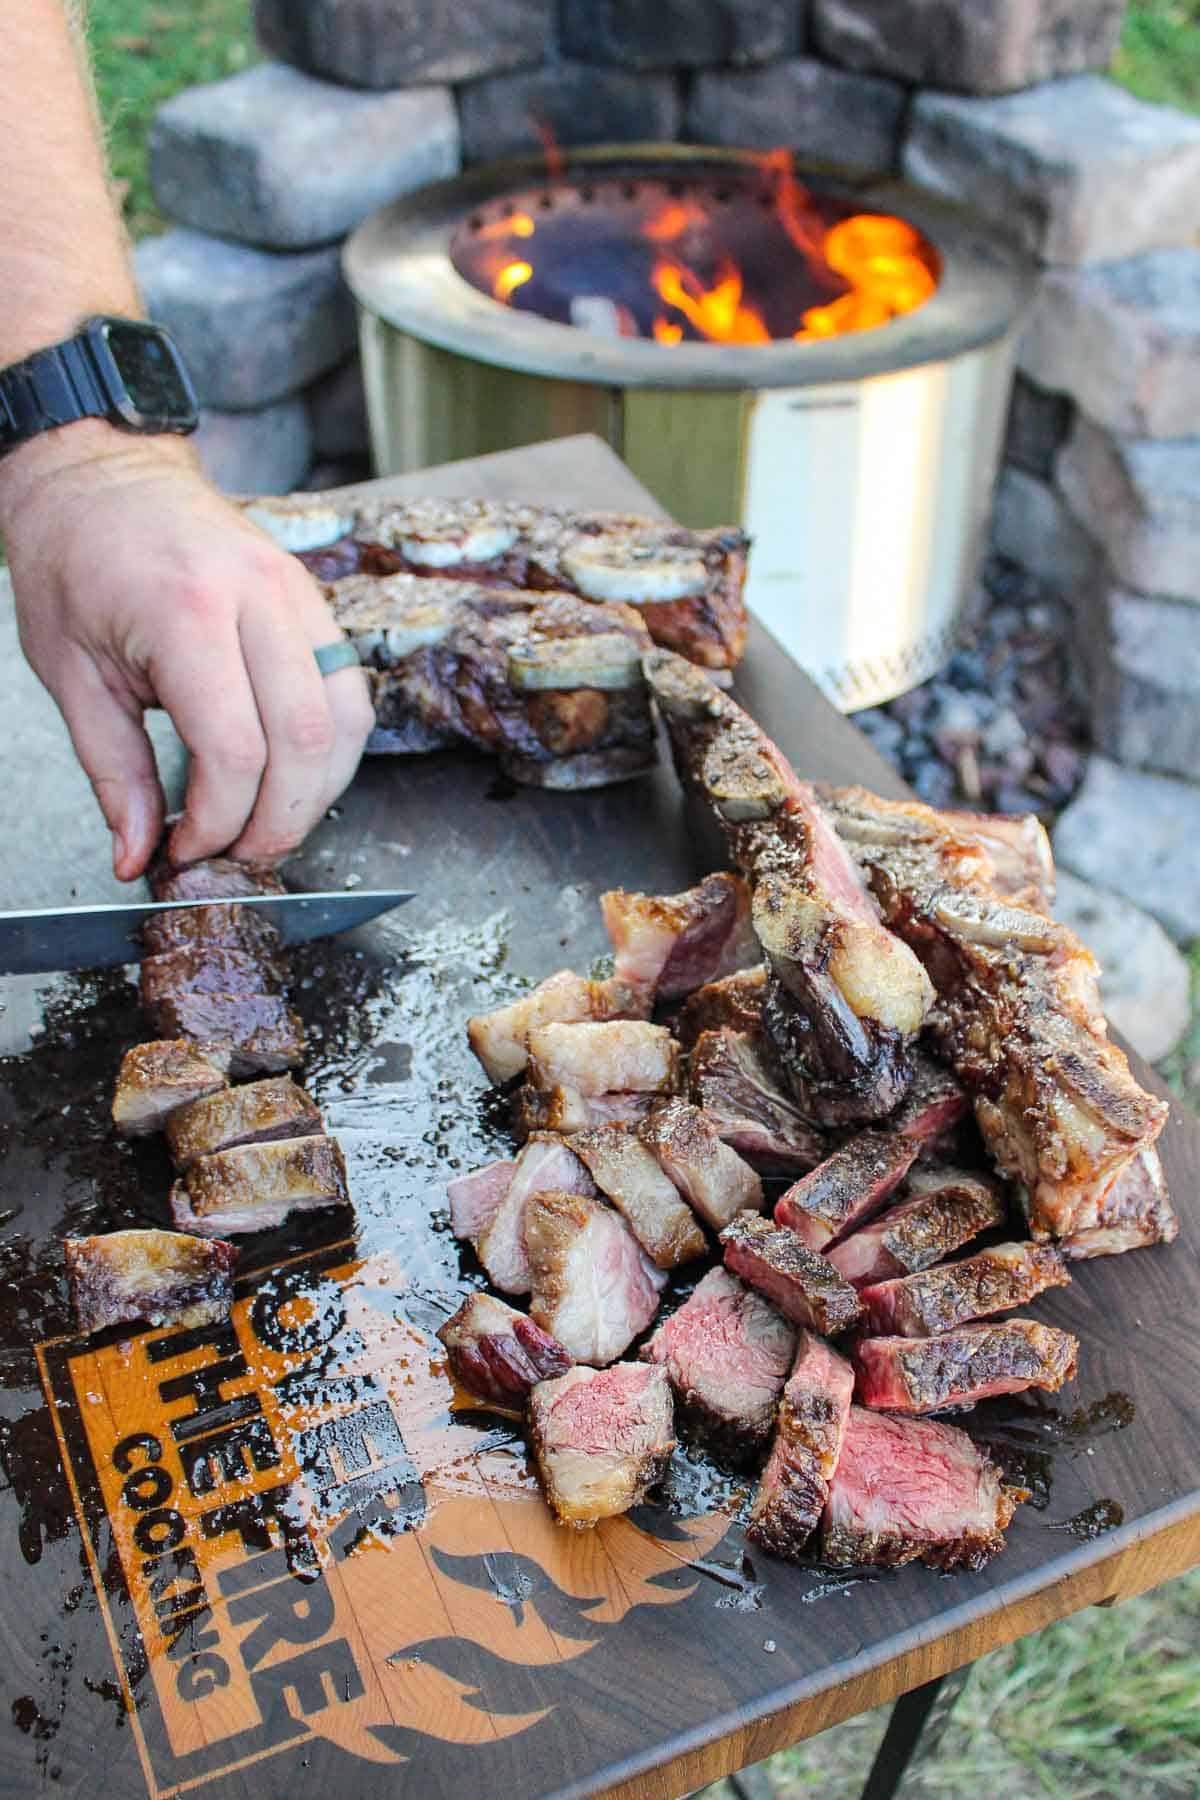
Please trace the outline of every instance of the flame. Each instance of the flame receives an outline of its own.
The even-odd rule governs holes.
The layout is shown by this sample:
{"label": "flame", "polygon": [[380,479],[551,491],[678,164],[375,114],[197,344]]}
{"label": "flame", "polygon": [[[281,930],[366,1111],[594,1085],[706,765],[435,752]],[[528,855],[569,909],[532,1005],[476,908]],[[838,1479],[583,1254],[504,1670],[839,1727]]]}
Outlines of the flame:
{"label": "flame", "polygon": [[920,237],[904,220],[887,215],[859,214],[830,227],[822,250],[827,263],[851,284],[850,291],[826,305],[809,309],[803,316],[803,328],[794,334],[799,341],[821,339],[872,328],[921,305],[934,290],[936,280],[920,252]]}
{"label": "flame", "polygon": [[660,298],[683,314],[700,335],[712,341],[739,344],[756,344],[770,342],[770,334],[760,315],[742,302],[743,282],[741,272],[726,259],[719,267],[715,284],[708,289],[687,266],[663,259],[656,264],[652,278],[653,285]]}
{"label": "flame", "polygon": [[536,228],[534,219],[525,211],[515,211],[509,214],[503,215],[477,227],[475,235],[479,242],[486,242],[506,239],[511,237],[526,238],[533,236]]}
{"label": "flame", "polygon": [[552,127],[547,120],[531,118],[530,122],[542,145],[546,166],[547,177],[552,180],[561,179],[565,172],[565,159]]}
{"label": "flame", "polygon": [[494,298],[507,303],[515,289],[532,279],[533,269],[529,262],[522,260],[511,260],[503,265],[495,277],[493,284]]}
{"label": "flame", "polygon": [[660,315],[655,318],[653,325],[653,335],[657,342],[668,345],[677,345],[683,340],[683,327],[677,323],[672,322]]}
{"label": "flame", "polygon": [[825,226],[812,204],[808,190],[799,182],[795,174],[792,151],[780,146],[764,154],[758,161],[764,171],[775,176],[775,211],[791,242],[802,256],[819,261],[824,253]]}
{"label": "flame", "polygon": [[702,206],[695,201],[670,199],[665,201],[647,218],[641,229],[642,236],[654,243],[665,243],[677,240],[690,228],[704,228],[709,222],[709,217]]}

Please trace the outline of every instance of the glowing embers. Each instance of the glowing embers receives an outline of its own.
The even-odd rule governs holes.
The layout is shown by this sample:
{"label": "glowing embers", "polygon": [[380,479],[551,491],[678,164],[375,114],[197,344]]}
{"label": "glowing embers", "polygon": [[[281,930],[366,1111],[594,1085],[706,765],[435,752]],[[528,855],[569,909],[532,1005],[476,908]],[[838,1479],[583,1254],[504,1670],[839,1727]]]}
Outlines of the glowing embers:
{"label": "glowing embers", "polygon": [[513,309],[614,337],[650,338],[663,345],[703,342],[745,346],[783,340],[814,341],[871,329],[920,307],[936,290],[939,264],[936,251],[911,223],[888,213],[856,211],[851,201],[806,186],[797,179],[787,152],[772,152],[748,166],[718,168],[699,159],[691,180],[666,172],[633,178],[567,179],[560,174],[535,191],[492,203],[471,216],[456,234],[450,255],[463,278]]}

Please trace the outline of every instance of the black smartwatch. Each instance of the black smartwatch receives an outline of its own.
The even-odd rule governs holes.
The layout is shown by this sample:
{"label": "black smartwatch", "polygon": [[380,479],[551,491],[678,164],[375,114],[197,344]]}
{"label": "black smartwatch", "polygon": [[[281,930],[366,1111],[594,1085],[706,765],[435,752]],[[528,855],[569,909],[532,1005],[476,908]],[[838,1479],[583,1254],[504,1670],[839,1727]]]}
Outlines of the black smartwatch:
{"label": "black smartwatch", "polygon": [[161,326],[112,316],[88,320],[74,338],[36,353],[0,372],[0,458],[42,432],[88,417],[102,417],[118,428],[140,434],[191,433],[199,422],[197,397],[177,347]]}

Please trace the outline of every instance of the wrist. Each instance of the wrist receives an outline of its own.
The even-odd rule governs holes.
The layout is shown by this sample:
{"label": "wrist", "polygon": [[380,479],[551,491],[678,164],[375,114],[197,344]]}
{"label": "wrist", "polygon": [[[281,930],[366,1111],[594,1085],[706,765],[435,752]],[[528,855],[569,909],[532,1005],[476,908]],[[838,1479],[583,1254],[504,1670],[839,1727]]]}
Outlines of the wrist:
{"label": "wrist", "polygon": [[122,430],[103,418],[84,418],[47,430],[21,444],[0,459],[0,534],[46,483],[61,485],[123,479],[132,469],[199,470],[195,451],[189,440],[172,433],[145,435]]}

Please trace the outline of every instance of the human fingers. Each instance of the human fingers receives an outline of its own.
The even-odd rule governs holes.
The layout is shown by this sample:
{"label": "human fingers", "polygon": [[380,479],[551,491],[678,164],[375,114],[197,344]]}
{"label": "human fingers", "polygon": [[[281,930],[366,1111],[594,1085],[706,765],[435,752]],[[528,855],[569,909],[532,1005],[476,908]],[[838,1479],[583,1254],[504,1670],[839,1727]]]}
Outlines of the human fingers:
{"label": "human fingers", "polygon": [[131,697],[124,701],[112,692],[93,663],[79,652],[68,655],[55,697],[68,728],[76,754],[89,779],[113,839],[113,867],[118,880],[131,881],[143,872],[161,835],[166,807],[151,742],[143,726],[140,705]]}
{"label": "human fingers", "polygon": [[365,669],[351,667],[337,672],[325,678],[324,684],[328,701],[334,716],[336,729],[335,743],[328,770],[326,806],[331,805],[349,784],[359,764],[366,742],[375,723],[375,714]]}
{"label": "human fingers", "polygon": [[254,808],[267,757],[267,748],[232,609],[195,605],[188,615],[186,595],[179,600],[175,631],[157,647],[149,667],[158,703],[167,711],[191,758],[182,818],[172,832],[167,849],[173,863],[185,864],[221,852],[239,836]]}

